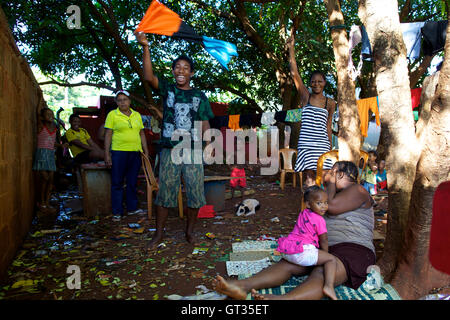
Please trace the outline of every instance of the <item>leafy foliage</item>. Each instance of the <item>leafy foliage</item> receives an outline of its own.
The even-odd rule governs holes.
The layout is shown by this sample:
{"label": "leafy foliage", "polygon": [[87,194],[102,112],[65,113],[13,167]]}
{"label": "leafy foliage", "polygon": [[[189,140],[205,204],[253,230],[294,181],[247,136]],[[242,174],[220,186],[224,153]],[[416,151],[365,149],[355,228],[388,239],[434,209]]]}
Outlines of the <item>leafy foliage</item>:
{"label": "leafy foliage", "polygon": [[[329,84],[326,89],[328,94],[336,97],[335,66],[326,10],[323,2],[288,0],[255,2],[203,0],[168,0],[162,2],[177,13],[200,34],[237,44],[239,56],[229,63],[230,71],[226,71],[198,44],[158,35],[148,35],[154,72],[171,79],[171,61],[183,52],[195,59],[196,73],[193,79],[194,86],[208,91],[211,100],[228,102],[238,98],[243,99],[245,105],[254,108],[255,104],[264,110],[273,109],[284,104],[287,108],[295,106],[296,91],[290,80],[286,45],[295,16],[300,19],[295,45],[298,67],[305,83],[309,82],[309,74],[317,68],[329,75]],[[117,88],[126,88],[143,97],[145,93],[139,73],[142,50],[135,40],[133,33],[149,6],[150,0],[90,0],[77,3],[81,11],[81,29],[69,29],[66,24],[69,14],[65,13],[72,1],[50,0],[15,0],[13,7],[2,2],[1,6],[5,12],[14,35],[23,54],[31,64],[39,67],[44,74],[60,82],[68,83],[82,73],[89,83]],[[445,6],[444,2],[399,0],[399,9],[406,8],[403,18],[407,21],[422,21],[428,19],[438,19]],[[341,4],[348,29],[351,24],[359,24],[357,2],[342,0]],[[282,96],[282,92],[291,92],[292,100]],[[371,70],[366,66],[364,70]]]}

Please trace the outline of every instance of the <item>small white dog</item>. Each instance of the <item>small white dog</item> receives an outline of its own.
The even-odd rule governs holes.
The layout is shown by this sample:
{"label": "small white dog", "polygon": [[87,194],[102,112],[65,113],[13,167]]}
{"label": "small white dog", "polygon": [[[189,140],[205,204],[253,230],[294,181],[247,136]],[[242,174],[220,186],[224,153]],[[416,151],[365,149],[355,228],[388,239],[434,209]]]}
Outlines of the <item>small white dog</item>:
{"label": "small white dog", "polygon": [[236,215],[239,216],[243,215],[247,216],[252,215],[256,213],[255,211],[260,209],[260,204],[258,203],[260,202],[255,199],[248,199],[244,200],[240,203],[235,205],[236,209]]}

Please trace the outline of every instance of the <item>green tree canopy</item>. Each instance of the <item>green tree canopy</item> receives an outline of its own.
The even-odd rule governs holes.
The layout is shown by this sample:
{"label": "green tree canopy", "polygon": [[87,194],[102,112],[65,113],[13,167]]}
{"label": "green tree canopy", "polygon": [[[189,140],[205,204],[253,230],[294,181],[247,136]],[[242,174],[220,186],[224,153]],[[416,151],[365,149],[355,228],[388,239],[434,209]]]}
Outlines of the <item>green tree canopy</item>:
{"label": "green tree canopy", "polygon": [[[298,97],[289,72],[287,40],[295,29],[295,49],[300,73],[307,84],[310,72],[318,68],[328,74],[330,79],[327,92],[336,97],[334,57],[325,7],[321,1],[300,1],[296,0],[264,1],[167,0],[162,2],[177,13],[200,34],[231,42],[237,45],[239,56],[232,59],[229,71],[224,70],[200,45],[158,35],[148,35],[155,72],[169,78],[171,61],[183,52],[195,58],[197,72],[192,80],[195,87],[209,91],[211,100],[227,102],[239,98],[250,108],[258,110],[272,110],[281,104],[286,110],[298,106]],[[30,63],[39,67],[45,75],[54,79],[54,83],[74,86],[73,80],[77,75],[84,74],[88,85],[109,89],[126,88],[133,92],[133,96],[137,102],[145,106],[157,106],[149,86],[143,83],[142,71],[140,67],[142,51],[135,40],[133,33],[150,4],[150,0],[90,0],[79,2],[81,24],[80,29],[68,29],[67,22],[72,13],[66,13],[67,8],[74,2],[57,0],[15,0],[13,6],[1,3],[21,50]],[[445,3],[428,0],[399,0],[399,7],[402,22],[438,20]],[[357,3],[353,1],[342,1],[347,30],[353,24],[359,24]],[[364,74],[356,85],[366,90],[370,81],[371,65],[365,63]],[[422,56],[411,68],[416,70],[425,60]],[[425,73],[421,68],[420,77]],[[360,55],[356,51],[355,58]]]}

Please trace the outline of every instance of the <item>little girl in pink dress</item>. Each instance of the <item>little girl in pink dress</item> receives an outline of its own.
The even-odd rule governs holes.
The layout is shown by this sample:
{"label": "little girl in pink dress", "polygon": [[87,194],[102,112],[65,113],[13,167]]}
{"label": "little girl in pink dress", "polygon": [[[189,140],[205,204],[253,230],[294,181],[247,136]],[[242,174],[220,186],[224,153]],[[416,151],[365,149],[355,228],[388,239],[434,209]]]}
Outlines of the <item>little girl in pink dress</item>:
{"label": "little girl in pink dress", "polygon": [[320,187],[312,186],[305,190],[304,197],[306,208],[299,215],[293,230],[287,237],[282,237],[278,239],[278,245],[275,254],[280,254],[286,260],[294,264],[305,266],[324,265],[325,282],[323,290],[324,294],[334,300],[337,299],[334,289],[334,285],[336,269],[336,258],[332,255],[328,253],[328,242],[326,224],[323,216],[328,209],[328,200],[327,195]]}

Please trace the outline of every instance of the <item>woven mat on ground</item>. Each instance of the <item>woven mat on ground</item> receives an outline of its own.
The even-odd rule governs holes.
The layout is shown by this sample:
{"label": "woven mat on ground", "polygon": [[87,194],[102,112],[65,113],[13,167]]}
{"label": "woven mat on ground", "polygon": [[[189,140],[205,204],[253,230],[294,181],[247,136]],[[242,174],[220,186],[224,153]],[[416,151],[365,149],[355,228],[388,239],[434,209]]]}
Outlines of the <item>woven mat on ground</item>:
{"label": "woven mat on ground", "polygon": [[[367,276],[366,280],[357,290],[341,285],[335,288],[338,299],[343,300],[401,300],[401,298],[392,286],[384,283],[381,275],[374,267]],[[262,270],[261,260],[255,261],[231,261],[237,266],[231,271],[238,274],[238,279],[244,279],[249,277]],[[281,295],[287,293],[305,281],[307,276],[294,277],[294,276],[285,283],[277,287],[258,290],[262,294],[270,294]],[[245,242],[233,243],[233,252],[235,247],[242,253],[245,252],[245,248],[251,248],[251,252],[255,252],[261,247],[263,252],[268,252],[267,248],[274,245],[273,241],[243,241]],[[271,256],[270,259],[264,259],[267,266],[273,263],[278,257]],[[251,299],[250,293],[247,299]],[[228,261],[227,268],[228,270]]]}

